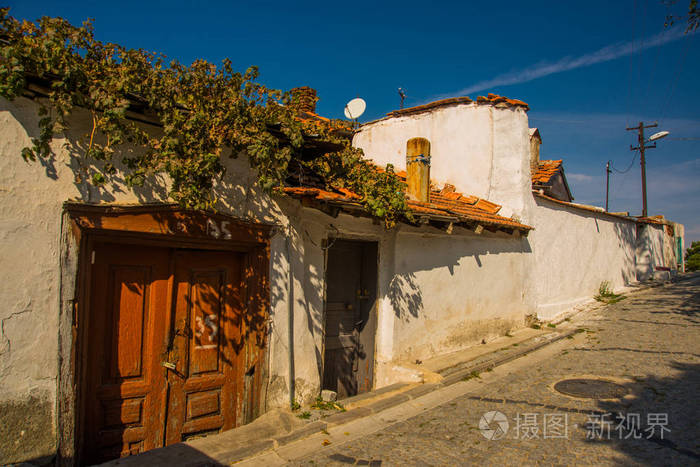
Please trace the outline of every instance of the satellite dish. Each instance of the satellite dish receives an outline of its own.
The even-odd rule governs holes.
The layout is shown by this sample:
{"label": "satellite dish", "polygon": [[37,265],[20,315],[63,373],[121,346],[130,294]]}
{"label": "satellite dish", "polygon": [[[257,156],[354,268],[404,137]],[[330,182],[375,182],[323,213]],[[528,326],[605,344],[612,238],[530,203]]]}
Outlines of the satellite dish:
{"label": "satellite dish", "polygon": [[664,137],[668,135],[669,133],[669,131],[661,131],[654,134],[649,137],[649,141],[655,141]]}
{"label": "satellite dish", "polygon": [[361,98],[354,98],[347,103],[345,107],[344,112],[346,118],[351,119],[356,119],[360,117],[364,112],[366,108],[366,102]]}

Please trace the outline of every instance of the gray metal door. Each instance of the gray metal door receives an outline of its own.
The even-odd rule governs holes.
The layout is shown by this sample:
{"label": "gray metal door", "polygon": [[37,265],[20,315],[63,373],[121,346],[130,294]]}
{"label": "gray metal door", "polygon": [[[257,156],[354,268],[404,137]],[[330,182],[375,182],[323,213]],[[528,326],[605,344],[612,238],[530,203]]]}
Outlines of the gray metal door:
{"label": "gray metal door", "polygon": [[326,276],[327,286],[323,388],[337,391],[339,398],[346,397],[371,390],[373,382],[374,362],[374,338],[376,331],[377,243],[371,242],[336,240],[329,249]]}

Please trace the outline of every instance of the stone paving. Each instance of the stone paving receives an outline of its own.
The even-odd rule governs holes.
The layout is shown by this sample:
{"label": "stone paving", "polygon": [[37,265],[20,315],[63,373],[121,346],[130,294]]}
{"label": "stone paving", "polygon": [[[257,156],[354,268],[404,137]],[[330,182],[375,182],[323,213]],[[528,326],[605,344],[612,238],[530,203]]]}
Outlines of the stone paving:
{"label": "stone paving", "polygon": [[[572,322],[582,331],[574,338],[552,346],[551,356],[535,360],[497,379],[484,378],[478,389],[414,417],[345,443],[326,447],[322,451],[295,461],[294,465],[453,465],[479,464],[570,465],[700,465],[700,404],[697,397],[700,384],[700,277],[670,285],[639,292],[618,303],[575,316]],[[573,398],[556,392],[551,386],[565,377],[604,377],[623,386],[629,394],[619,399],[601,400]]]}

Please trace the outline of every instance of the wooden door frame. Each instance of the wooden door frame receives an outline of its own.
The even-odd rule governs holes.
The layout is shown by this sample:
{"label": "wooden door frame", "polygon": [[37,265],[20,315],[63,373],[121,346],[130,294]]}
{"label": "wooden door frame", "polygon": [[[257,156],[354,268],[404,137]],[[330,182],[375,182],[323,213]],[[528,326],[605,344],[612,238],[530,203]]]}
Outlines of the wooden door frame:
{"label": "wooden door frame", "polygon": [[257,329],[245,319],[241,333],[246,335],[244,376],[256,367],[253,380],[244,382],[244,402],[239,419],[244,424],[259,415],[266,385],[269,354],[268,350],[270,238],[274,225],[248,222],[217,213],[187,210],[171,204],[125,206],[121,205],[93,205],[64,202],[61,235],[61,255],[59,338],[58,415],[58,459],[60,465],[75,465],[81,462],[83,446],[83,416],[85,408],[85,360],[89,354],[87,333],[90,307],[90,280],[92,273],[90,253],[95,242],[109,241],[122,244],[149,245],[168,248],[202,249],[243,254],[244,298],[247,318],[257,316]]}
{"label": "wooden door frame", "polygon": [[379,327],[379,309],[380,261],[380,257],[381,237],[371,234],[345,234],[331,237],[329,237],[323,240],[322,245],[324,256],[323,306],[322,321],[323,325],[322,330],[321,363],[319,378],[321,382],[321,388],[322,390],[325,368],[326,333],[327,317],[326,309],[328,300],[327,295],[328,259],[332,246],[335,241],[345,241],[363,243],[372,243],[376,244],[376,270],[375,299],[372,307],[375,311],[377,322],[377,326],[374,332],[374,347],[372,350],[373,359],[372,384],[373,388],[376,382],[377,364],[377,354],[376,350]]}

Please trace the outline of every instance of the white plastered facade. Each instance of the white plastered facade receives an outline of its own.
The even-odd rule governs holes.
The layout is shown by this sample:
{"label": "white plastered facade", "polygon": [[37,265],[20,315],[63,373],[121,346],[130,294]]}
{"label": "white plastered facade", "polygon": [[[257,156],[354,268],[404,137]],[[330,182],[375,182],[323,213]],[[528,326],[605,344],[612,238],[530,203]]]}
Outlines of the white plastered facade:
{"label": "white plastered facade", "polygon": [[[546,204],[532,198],[530,183],[528,121],[525,110],[488,105],[462,104],[416,115],[386,119],[363,126],[353,142],[380,166],[389,163],[405,170],[405,142],[412,137],[428,137],[432,146],[432,179],[457,186],[457,190],[504,205],[500,213],[536,227],[528,236],[484,232],[480,234],[457,227],[449,234],[435,228],[401,225],[391,232],[369,219],[340,214],[336,219],[285,197],[271,197],[260,191],[245,156],[225,160],[227,175],[215,188],[221,214],[276,225],[270,252],[270,316],[268,376],[265,409],[288,406],[292,397],[303,403],[313,400],[321,389],[324,313],[325,261],[324,241],[334,236],[378,242],[377,325],[374,384],[377,388],[399,381],[421,381],[421,374],[410,363],[465,348],[524,325],[525,316],[536,313],[547,319],[594,295],[601,280],[611,280],[617,289],[635,276],[638,265],[635,223]],[[75,177],[80,172],[79,139],[90,128],[87,114],[76,111],[69,135],[53,140],[54,158],[45,164],[24,162],[19,153],[37,133],[36,102],[22,98],[12,101],[0,100],[0,198],[0,254],[3,259],[0,293],[6,305],[0,313],[0,407],[23,411],[37,400],[44,409],[31,422],[43,428],[45,436],[33,444],[21,440],[22,425],[7,433],[24,447],[28,458],[52,454],[58,441],[57,400],[64,395],[58,381],[70,343],[65,341],[70,318],[64,311],[72,293],[64,270],[71,248],[66,242],[63,203],[68,200],[115,204],[167,202],[163,183],[148,185],[134,193],[118,181],[100,190]],[[661,252],[663,229],[650,228],[650,240],[641,245],[655,265],[668,263]],[[6,456],[0,463],[25,460]],[[596,258],[585,258],[592,251]]]}

